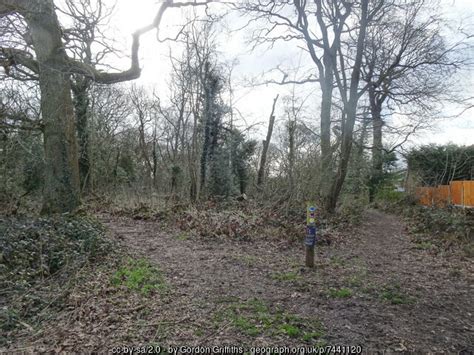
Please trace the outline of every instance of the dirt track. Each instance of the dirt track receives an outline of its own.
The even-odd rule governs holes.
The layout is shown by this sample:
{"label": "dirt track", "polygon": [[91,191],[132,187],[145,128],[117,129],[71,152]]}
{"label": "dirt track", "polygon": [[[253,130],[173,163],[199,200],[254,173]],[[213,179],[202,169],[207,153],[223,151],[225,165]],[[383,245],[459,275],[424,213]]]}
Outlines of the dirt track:
{"label": "dirt track", "polygon": [[[364,222],[353,235],[346,237],[344,242],[318,248],[316,268],[310,271],[301,268],[303,254],[298,246],[276,245],[263,241],[259,242],[192,240],[161,232],[159,226],[151,222],[110,219],[105,222],[112,232],[125,245],[138,251],[161,267],[175,292],[172,301],[165,305],[164,314],[173,319],[190,318],[191,322],[179,322],[179,327],[168,329],[165,341],[172,343],[200,344],[204,342],[215,344],[234,344],[242,342],[258,345],[284,343],[285,339],[272,335],[250,336],[224,322],[215,329],[210,326],[212,317],[229,300],[244,302],[254,299],[305,319],[321,320],[324,330],[324,340],[329,344],[362,345],[364,349],[442,351],[474,350],[474,306],[472,297],[474,293],[473,268],[469,261],[450,260],[416,248],[405,233],[403,224],[395,217],[376,211],[368,211],[364,217]],[[298,345],[298,339],[285,340]],[[196,326],[202,330],[196,333]]]}
{"label": "dirt track", "polygon": [[147,344],[172,345],[247,345],[257,346],[280,345],[361,345],[364,350],[443,352],[474,352],[474,306],[471,298],[474,293],[474,267],[470,260],[438,255],[413,243],[398,218],[376,211],[367,211],[363,217],[364,223],[349,235],[336,239],[331,245],[317,246],[316,266],[312,271],[302,267],[304,256],[302,246],[264,238],[250,241],[190,237],[174,229],[165,229],[159,222],[135,220],[125,217],[102,215],[101,219],[109,228],[111,236],[132,254],[149,260],[161,269],[169,291],[166,295],[153,294],[146,297],[109,283],[118,265],[113,263],[88,271],[81,282],[71,290],[60,313],[36,329],[25,329],[23,334],[7,350],[58,352],[110,351],[114,346]]}

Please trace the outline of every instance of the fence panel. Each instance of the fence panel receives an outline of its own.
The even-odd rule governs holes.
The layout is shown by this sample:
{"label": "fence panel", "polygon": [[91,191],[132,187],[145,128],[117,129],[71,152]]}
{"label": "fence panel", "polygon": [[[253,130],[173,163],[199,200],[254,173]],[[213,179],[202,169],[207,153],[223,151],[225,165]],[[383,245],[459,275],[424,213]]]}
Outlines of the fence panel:
{"label": "fence panel", "polygon": [[450,183],[451,197],[451,203],[454,205],[462,206],[464,202],[463,201],[463,181],[453,181]]}
{"label": "fence panel", "polygon": [[450,202],[450,186],[448,185],[441,185],[433,189],[433,204],[438,207],[443,207],[447,206]]}
{"label": "fence panel", "polygon": [[435,187],[418,187],[416,190],[416,196],[418,199],[419,203],[425,206],[431,206],[444,207],[450,204],[457,206],[468,207],[474,207],[474,181],[453,181],[448,185],[442,185]]}
{"label": "fence panel", "polygon": [[424,205],[425,206],[430,206],[432,205],[433,195],[433,188],[429,187],[418,187],[416,190],[416,194],[419,200],[420,204]]}
{"label": "fence panel", "polygon": [[463,188],[464,206],[469,207],[474,207],[474,181],[463,181]]}

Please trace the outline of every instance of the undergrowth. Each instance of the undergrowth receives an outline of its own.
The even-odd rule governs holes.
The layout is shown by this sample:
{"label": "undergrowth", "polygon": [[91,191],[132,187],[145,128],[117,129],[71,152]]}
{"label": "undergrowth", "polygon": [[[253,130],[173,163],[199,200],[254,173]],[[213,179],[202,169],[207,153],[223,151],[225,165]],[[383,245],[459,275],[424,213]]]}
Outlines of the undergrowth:
{"label": "undergrowth", "polygon": [[438,249],[445,250],[454,249],[452,250],[461,249],[467,257],[474,257],[474,210],[469,208],[447,207],[429,207],[418,205],[415,202],[410,196],[406,196],[405,198],[387,202],[387,201],[378,202],[377,207],[402,216],[408,222],[409,230],[414,238],[414,241],[418,249],[434,250]]}
{"label": "undergrowth", "polygon": [[[31,328],[31,324],[37,324],[52,308],[61,308],[61,301],[67,292],[67,287],[74,281],[74,276],[82,267],[91,262],[95,262],[111,250],[111,245],[104,235],[104,231],[100,224],[92,218],[84,216],[72,216],[65,215],[49,218],[9,217],[0,217],[0,329],[1,333],[13,330],[18,327]],[[0,336],[0,345],[7,340]]]}
{"label": "undergrowth", "polygon": [[333,226],[338,229],[350,229],[356,226],[360,225],[363,220],[363,214],[366,208],[366,204],[362,201],[355,199],[343,202],[335,214],[333,214],[328,222]]}
{"label": "undergrowth", "polygon": [[[164,226],[179,230],[178,234],[180,239],[203,238],[217,240],[232,239],[245,242],[260,239],[270,239],[290,243],[302,243],[306,232],[306,204],[302,202],[289,205],[281,204],[261,203],[251,200],[245,201],[205,201],[198,204],[184,203],[175,203],[157,208],[147,204],[143,203],[133,207],[121,207],[116,205],[110,210],[113,214],[139,220],[146,220],[160,222]],[[350,206],[345,206],[341,211],[329,219],[323,217],[318,208],[316,218],[318,243],[322,245],[330,244],[334,238],[337,238],[338,230],[359,223],[363,208]]]}

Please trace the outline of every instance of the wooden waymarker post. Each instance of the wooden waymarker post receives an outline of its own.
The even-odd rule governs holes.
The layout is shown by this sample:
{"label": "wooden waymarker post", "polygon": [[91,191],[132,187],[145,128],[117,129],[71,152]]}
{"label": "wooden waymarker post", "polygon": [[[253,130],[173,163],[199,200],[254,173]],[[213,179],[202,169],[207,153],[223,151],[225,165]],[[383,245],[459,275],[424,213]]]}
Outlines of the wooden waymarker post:
{"label": "wooden waymarker post", "polygon": [[315,256],[314,250],[316,239],[316,231],[315,214],[316,208],[315,204],[311,202],[307,202],[306,210],[307,214],[306,227],[306,234],[304,243],[305,245],[305,252],[306,256],[305,261],[306,266],[311,268],[314,267],[314,254]]}

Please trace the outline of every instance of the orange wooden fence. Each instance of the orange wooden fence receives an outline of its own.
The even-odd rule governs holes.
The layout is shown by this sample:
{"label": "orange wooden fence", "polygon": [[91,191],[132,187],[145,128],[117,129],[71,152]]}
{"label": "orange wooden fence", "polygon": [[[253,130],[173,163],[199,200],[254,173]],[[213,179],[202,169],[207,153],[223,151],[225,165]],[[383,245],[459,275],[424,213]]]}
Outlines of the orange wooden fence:
{"label": "orange wooden fence", "polygon": [[463,182],[463,184],[464,205],[467,206],[474,207],[474,181],[467,181]]}
{"label": "orange wooden fence", "polygon": [[448,185],[442,185],[435,187],[420,187],[416,189],[416,193],[419,203],[426,206],[434,206],[443,207],[450,204],[457,206],[470,207],[474,207],[474,181],[453,181]]}
{"label": "orange wooden fence", "polygon": [[441,185],[437,187],[436,187],[433,193],[433,204],[436,206],[440,207],[444,207],[449,204],[451,203],[450,192],[450,186],[448,185]]}

